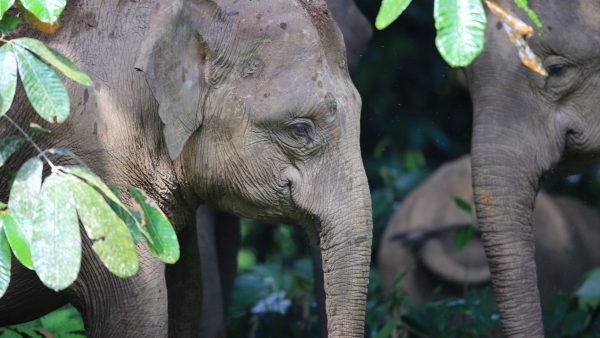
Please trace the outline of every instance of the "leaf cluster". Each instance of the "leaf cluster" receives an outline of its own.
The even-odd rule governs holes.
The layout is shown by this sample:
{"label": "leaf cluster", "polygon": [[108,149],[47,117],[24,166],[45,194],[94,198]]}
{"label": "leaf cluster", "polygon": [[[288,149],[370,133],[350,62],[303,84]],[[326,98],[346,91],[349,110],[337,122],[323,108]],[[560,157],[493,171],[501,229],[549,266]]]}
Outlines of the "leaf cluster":
{"label": "leaf cluster", "polygon": [[[529,54],[523,53],[521,49],[527,48],[526,36],[511,28],[513,24],[525,24],[513,14],[504,9],[497,0],[434,0],[434,11],[433,15],[437,32],[435,43],[438,50],[443,59],[452,67],[465,67],[471,64],[483,51],[485,46],[487,19],[483,4],[485,2],[495,15],[499,17],[505,27],[508,27],[507,33],[511,36],[511,39],[519,51],[519,55],[524,65],[545,76],[545,71],[533,53]],[[381,6],[375,22],[376,29],[384,29],[396,20],[406,9],[410,4],[412,0],[382,0]],[[542,34],[542,23],[536,13],[528,5],[528,0],[514,0],[517,7],[524,11]],[[503,15],[498,14],[493,7],[502,8]]]}
{"label": "leaf cluster", "polygon": [[[81,225],[92,244],[91,247],[110,272],[123,278],[135,275],[139,266],[135,243],[143,237],[154,254],[165,263],[175,263],[179,257],[179,246],[174,229],[162,211],[140,189],[130,187],[132,211],[125,205],[116,187],[110,188],[74,154],[65,148],[42,149],[24,129],[7,115],[14,99],[19,79],[33,108],[41,118],[51,124],[64,122],[70,114],[70,103],[67,91],[62,81],[51,66],[68,78],[84,86],[93,86],[92,79],[66,57],[38,40],[26,37],[6,39],[21,24],[21,17],[38,29],[44,30],[47,25],[55,25],[66,4],[66,0],[0,0],[0,117],[13,126],[21,136],[13,135],[0,138],[0,167],[21,148],[29,143],[38,153],[20,166],[12,182],[8,202],[0,202],[0,298],[6,292],[11,276],[11,258],[12,254],[24,266],[35,271],[44,285],[56,291],[63,290],[74,282],[79,272],[82,253]],[[56,166],[51,160],[51,156],[66,157],[77,165]],[[32,122],[30,128],[32,133],[50,134],[50,130]],[[13,5],[19,11],[17,15],[7,14]],[[49,166],[50,175],[43,178],[44,166]]]}

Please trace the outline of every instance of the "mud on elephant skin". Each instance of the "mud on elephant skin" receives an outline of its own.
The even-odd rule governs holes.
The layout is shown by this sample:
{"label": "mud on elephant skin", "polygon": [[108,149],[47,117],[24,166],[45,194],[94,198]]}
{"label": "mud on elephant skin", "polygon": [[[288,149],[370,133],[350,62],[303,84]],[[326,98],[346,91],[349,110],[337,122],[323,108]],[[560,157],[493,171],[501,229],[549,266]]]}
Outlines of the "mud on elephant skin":
{"label": "mud on elephant skin", "polygon": [[[542,176],[556,172],[576,172],[587,163],[597,162],[600,145],[600,63],[600,3],[595,0],[581,0],[567,1],[557,0],[541,1],[529,1],[543,23],[543,37],[537,35],[528,41],[535,53],[540,56],[548,74],[547,78],[536,74],[521,64],[517,54],[498,20],[488,13],[488,21],[485,51],[466,71],[474,109],[472,148],[472,171],[476,210],[483,241],[490,266],[494,291],[502,318],[503,332],[506,337],[543,337],[543,329],[534,255],[533,207]],[[520,13],[511,2],[505,2],[513,12]]]}
{"label": "mud on elephant skin", "polygon": [[[193,223],[196,207],[203,202],[235,214],[274,223],[282,222],[300,224],[322,251],[329,337],[362,337],[369,269],[372,229],[370,197],[359,148],[360,98],[349,77],[342,37],[323,1],[287,0],[253,1],[215,0],[191,0],[134,2],[82,0],[70,3],[60,31],[46,42],[73,59],[95,80],[94,91],[70,85],[74,114],[66,123],[53,129],[61,137],[44,140],[42,147],[65,146],[77,152],[108,184],[141,186],[166,212],[180,233]],[[70,289],[57,294],[44,290],[30,274],[18,274],[0,302],[0,325],[23,320],[15,314],[49,311],[47,304],[73,303],[83,313],[88,336],[165,337],[168,329],[168,302],[163,265],[154,260],[144,245],[139,245],[140,271],[134,278],[121,280],[105,271],[86,242],[80,277]],[[22,123],[34,117],[21,92],[10,114]],[[98,25],[89,27],[81,17],[95,12]],[[13,131],[4,123],[0,128],[2,137]],[[185,329],[195,336],[195,327]],[[37,296],[34,302],[23,296]]]}
{"label": "mud on elephant skin", "polygon": [[[442,284],[442,295],[462,295],[465,285],[474,286],[489,285],[491,278],[481,240],[477,236],[460,253],[456,248],[453,235],[457,227],[471,222],[471,216],[456,206],[452,198],[458,197],[473,204],[470,157],[464,157],[444,165],[407,197],[392,217],[385,230],[379,252],[379,265],[384,292],[389,293],[393,290],[395,277],[406,272],[399,285],[411,296],[412,303],[420,303],[430,298],[435,288]],[[600,215],[577,200],[566,197],[550,196],[542,191],[538,196],[534,211],[536,238],[536,257],[539,279],[538,283],[543,303],[547,302],[558,290],[571,291],[583,274],[600,264]]]}

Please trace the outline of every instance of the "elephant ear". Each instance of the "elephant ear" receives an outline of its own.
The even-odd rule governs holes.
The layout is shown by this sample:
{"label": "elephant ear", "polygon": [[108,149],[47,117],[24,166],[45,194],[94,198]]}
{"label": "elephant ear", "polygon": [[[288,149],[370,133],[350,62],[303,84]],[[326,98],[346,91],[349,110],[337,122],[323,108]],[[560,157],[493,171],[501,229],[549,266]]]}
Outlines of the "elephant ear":
{"label": "elephant ear", "polygon": [[197,8],[189,8],[189,1],[175,0],[159,0],[153,12],[140,48],[136,63],[136,69],[144,72],[150,88],[159,105],[159,114],[164,126],[164,136],[169,155],[173,161],[179,156],[186,142],[201,125],[203,118],[203,98],[207,88],[206,72],[208,56],[208,50],[207,45],[201,36],[194,28],[194,21],[191,16],[198,13]]}

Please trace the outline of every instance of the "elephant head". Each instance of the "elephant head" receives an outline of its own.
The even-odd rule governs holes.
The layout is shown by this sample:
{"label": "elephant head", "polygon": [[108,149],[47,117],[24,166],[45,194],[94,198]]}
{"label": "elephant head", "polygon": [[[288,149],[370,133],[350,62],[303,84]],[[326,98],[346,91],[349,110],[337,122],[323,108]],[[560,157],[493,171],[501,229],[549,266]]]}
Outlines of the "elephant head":
{"label": "elephant head", "polygon": [[[496,299],[501,313],[504,333],[506,337],[543,337],[543,330],[534,257],[533,209],[541,178],[552,171],[571,172],[587,162],[595,161],[600,148],[600,2],[593,0],[580,0],[570,1],[552,0],[548,1],[530,1],[530,5],[538,14],[544,26],[544,37],[536,36],[529,40],[532,50],[541,57],[548,76],[538,75],[522,65],[500,22],[492,16],[488,16],[487,39],[485,51],[467,71],[474,110],[472,149],[472,172],[476,209],[483,240],[490,267]],[[518,9],[513,6],[512,10],[518,14]]]}
{"label": "elephant head", "polygon": [[182,192],[228,212],[272,223],[287,222],[302,225],[322,251],[329,337],[362,337],[370,258],[372,230],[370,196],[359,147],[360,98],[348,75],[343,39],[324,1],[288,0],[252,1],[216,0],[158,1],[140,51],[137,68],[145,72],[148,83],[159,105],[159,114],[164,126],[165,145],[186,183]]}

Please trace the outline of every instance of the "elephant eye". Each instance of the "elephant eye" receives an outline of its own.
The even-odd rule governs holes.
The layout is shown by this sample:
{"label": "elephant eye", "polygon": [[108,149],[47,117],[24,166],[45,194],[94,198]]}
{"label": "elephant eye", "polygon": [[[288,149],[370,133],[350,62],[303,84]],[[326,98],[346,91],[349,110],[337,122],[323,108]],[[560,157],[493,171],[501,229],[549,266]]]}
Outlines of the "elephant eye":
{"label": "elephant eye", "polygon": [[553,100],[558,99],[570,93],[579,81],[581,77],[580,74],[580,70],[576,63],[573,62],[562,56],[553,55],[546,58],[544,62],[544,67],[547,71],[548,75],[545,79],[545,83],[544,88],[548,94],[550,94]]}
{"label": "elephant eye", "polygon": [[298,138],[306,138],[309,134],[310,127],[308,124],[304,123],[295,123],[295,124],[291,126],[291,131],[294,136]]}
{"label": "elephant eye", "polygon": [[565,72],[566,67],[562,64],[556,64],[548,67],[548,76],[553,77],[558,77],[562,76]]}

